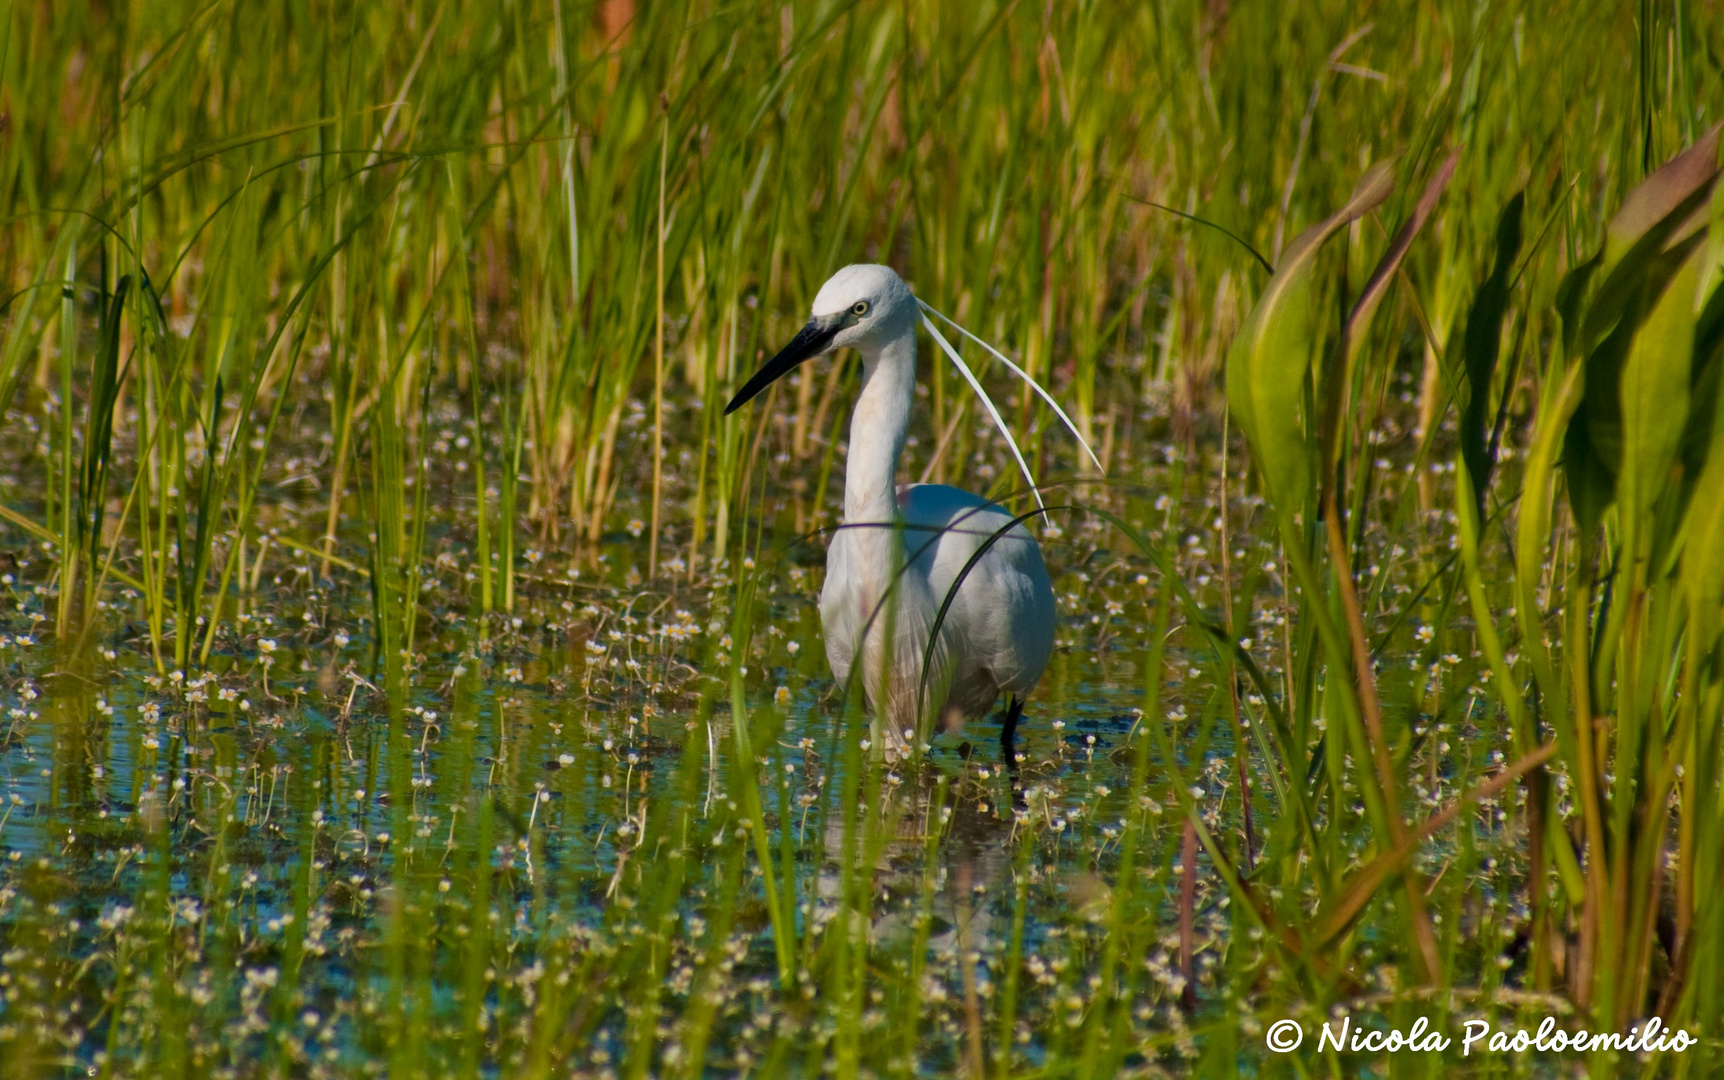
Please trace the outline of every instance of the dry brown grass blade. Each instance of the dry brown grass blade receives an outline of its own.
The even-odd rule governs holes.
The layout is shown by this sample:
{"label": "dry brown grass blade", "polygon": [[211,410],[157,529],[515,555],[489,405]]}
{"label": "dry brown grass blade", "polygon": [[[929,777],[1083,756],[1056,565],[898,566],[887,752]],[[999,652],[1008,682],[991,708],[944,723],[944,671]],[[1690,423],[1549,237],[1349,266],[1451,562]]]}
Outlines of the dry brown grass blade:
{"label": "dry brown grass blade", "polygon": [[[1352,563],[1341,520],[1335,476],[1343,419],[1348,413],[1354,359],[1372,317],[1419,230],[1429,218],[1454,169],[1459,151],[1451,153],[1428,183],[1411,216],[1397,232],[1344,325],[1342,341],[1327,381],[1326,406],[1321,436],[1323,447],[1320,478],[1326,537],[1348,629],[1361,708],[1388,817],[1392,841],[1397,848],[1407,842],[1405,826],[1399,814],[1397,786],[1381,717],[1370,647],[1352,575]],[[1423,908],[1423,892],[1411,878],[1407,884],[1408,905],[1424,971],[1429,978],[1442,969],[1434,928]],[[1389,184],[1386,172],[1375,183]]]}
{"label": "dry brown grass blade", "polygon": [[1376,311],[1398,272],[1414,240],[1430,218],[1440,197],[1453,175],[1462,149],[1457,147],[1448,156],[1429,180],[1411,215],[1397,231],[1351,310],[1344,326],[1336,357],[1337,369],[1329,382],[1323,432],[1324,468],[1321,479],[1326,486],[1334,483],[1334,470],[1343,419],[1350,414],[1351,392],[1356,358]]}
{"label": "dry brown grass blade", "polygon": [[1343,352],[1357,348],[1360,335],[1368,325],[1387,289],[1391,278],[1395,275],[1417,235],[1428,221],[1439,199],[1452,177],[1462,149],[1458,146],[1448,156],[1429,180],[1412,214],[1397,232],[1351,311],[1345,327]]}

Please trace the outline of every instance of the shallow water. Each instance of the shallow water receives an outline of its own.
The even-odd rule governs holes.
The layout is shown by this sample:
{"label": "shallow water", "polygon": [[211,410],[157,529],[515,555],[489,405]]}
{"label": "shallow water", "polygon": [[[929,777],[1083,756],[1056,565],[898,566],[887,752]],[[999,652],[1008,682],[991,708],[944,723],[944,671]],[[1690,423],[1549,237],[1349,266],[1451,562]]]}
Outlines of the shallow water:
{"label": "shallow water", "polygon": [[[770,493],[763,517],[776,531],[739,572],[759,590],[748,653],[736,655],[733,573],[689,575],[680,555],[651,583],[637,521],[596,548],[524,552],[515,613],[481,613],[456,498],[432,531],[412,652],[392,665],[376,654],[364,536],[349,536],[328,579],[305,550],[274,544],[257,591],[240,590],[201,670],[157,669],[141,609],[106,608],[83,640],[56,641],[46,558],[26,550],[15,567],[6,622],[10,725],[0,755],[7,809],[0,831],[0,923],[11,951],[1,1037],[34,1059],[82,1069],[170,1060],[196,1072],[427,1070],[462,1061],[508,1073],[550,1061],[602,1076],[630,1057],[649,985],[661,1068],[702,1038],[708,1073],[770,1068],[813,1074],[852,1037],[861,1058],[897,1070],[948,1072],[979,1039],[1010,1030],[1016,1060],[1033,1067],[1089,1038],[1088,1003],[1110,961],[1109,925],[1127,918],[1137,949],[1124,968],[1141,987],[1126,1023],[1135,1063],[1197,1053],[1188,1025],[1238,1008],[1223,971],[1236,933],[1227,890],[1200,853],[1192,933],[1199,1013],[1186,1018],[1178,960],[1181,818],[1161,747],[1173,746],[1204,822],[1235,853],[1245,844],[1230,706],[1203,642],[1175,631],[1167,652],[1159,710],[1142,715],[1158,576],[1153,564],[1098,518],[1073,512],[1042,537],[1059,594],[1058,647],[1019,731],[1020,767],[1002,767],[997,715],[935,738],[914,761],[882,761],[863,715],[831,682],[818,635],[819,539],[799,543],[783,526],[804,507]],[[1175,546],[1185,589],[1220,604],[1213,493],[1167,499],[1167,476],[1150,469],[1142,486],[1105,490],[1106,506]],[[1234,567],[1264,623],[1249,651],[1278,680],[1277,598],[1260,541],[1232,535]],[[729,679],[745,663],[741,696],[766,842],[756,840]],[[791,977],[785,982],[762,867],[768,859],[790,923]],[[1114,906],[1121,847],[1134,811],[1140,833],[1130,905]],[[1245,758],[1260,839],[1274,781],[1255,752]],[[862,947],[869,955],[866,1002],[843,980]],[[269,510],[282,536],[304,521],[286,498]],[[1132,795],[1134,761],[1143,743],[1149,785]],[[873,1044],[902,1027],[916,1016],[899,1050]],[[1244,687],[1247,731],[1262,699]],[[1011,981],[1015,1015],[995,1015]],[[1452,781],[1432,764],[1433,794]]]}

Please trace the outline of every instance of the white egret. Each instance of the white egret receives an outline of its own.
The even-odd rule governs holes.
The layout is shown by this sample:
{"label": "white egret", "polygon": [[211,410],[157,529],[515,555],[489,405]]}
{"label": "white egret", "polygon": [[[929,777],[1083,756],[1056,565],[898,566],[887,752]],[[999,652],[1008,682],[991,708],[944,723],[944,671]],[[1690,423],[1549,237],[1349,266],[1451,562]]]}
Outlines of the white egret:
{"label": "white egret", "polygon": [[[851,420],[842,523],[830,545],[820,609],[829,665],[841,685],[858,669],[869,706],[884,723],[887,750],[902,754],[939,718],[950,731],[987,712],[1002,693],[1009,695],[1000,737],[1007,764],[1012,762],[1015,730],[1028,695],[1040,679],[1053,647],[1056,604],[1038,543],[1008,511],[971,492],[945,485],[895,483],[913,401],[919,302],[892,268],[879,265],[850,265],[838,271],[817,293],[809,322],[737,392],[725,412],[733,412],[799,364],[841,347],[854,347],[862,355],[863,383]],[[959,584],[942,621],[938,616],[955,583]]]}

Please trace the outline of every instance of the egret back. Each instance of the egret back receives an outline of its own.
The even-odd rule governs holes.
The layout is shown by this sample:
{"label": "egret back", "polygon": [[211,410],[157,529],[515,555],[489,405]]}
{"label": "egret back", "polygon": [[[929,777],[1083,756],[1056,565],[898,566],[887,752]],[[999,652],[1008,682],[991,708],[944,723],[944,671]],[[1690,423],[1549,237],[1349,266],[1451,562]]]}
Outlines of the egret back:
{"label": "egret back", "polygon": [[[942,627],[943,636],[949,632],[953,666],[952,702],[969,718],[986,711],[1000,691],[1025,696],[1037,684],[1052,652],[1056,616],[1052,585],[1037,541],[1007,510],[973,493],[949,486],[916,484],[899,488],[899,501],[914,569],[926,582],[936,610],[957,587]],[[965,567],[985,544],[986,549],[965,574]]]}

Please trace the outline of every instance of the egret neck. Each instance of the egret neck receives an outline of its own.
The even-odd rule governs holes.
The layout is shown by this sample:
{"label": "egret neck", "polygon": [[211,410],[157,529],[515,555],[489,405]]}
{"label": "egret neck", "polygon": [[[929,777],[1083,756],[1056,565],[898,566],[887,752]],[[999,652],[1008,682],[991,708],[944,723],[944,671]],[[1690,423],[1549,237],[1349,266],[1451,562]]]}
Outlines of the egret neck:
{"label": "egret neck", "polygon": [[[878,350],[863,350],[863,385],[851,420],[844,500],[844,522],[855,525],[892,522],[896,514],[896,471],[904,444],[913,400],[916,359],[914,329],[887,340]],[[858,529],[885,539],[892,530]]]}

